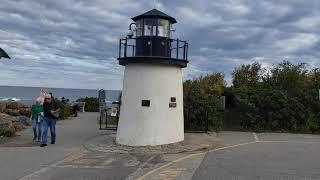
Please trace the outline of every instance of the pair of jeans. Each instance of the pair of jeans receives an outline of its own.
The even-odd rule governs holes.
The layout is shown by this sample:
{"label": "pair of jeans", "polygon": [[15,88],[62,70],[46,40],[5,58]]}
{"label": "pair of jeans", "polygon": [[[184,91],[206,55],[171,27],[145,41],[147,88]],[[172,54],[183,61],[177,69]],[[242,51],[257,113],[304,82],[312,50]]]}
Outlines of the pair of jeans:
{"label": "pair of jeans", "polygon": [[40,117],[39,116],[40,120],[37,119],[39,118],[36,118],[32,119],[32,125],[34,137],[35,140],[37,137],[38,141],[40,141],[42,134],[42,118]]}
{"label": "pair of jeans", "polygon": [[42,138],[42,144],[47,144],[48,134],[48,128],[50,128],[51,138],[51,142],[55,142],[56,140],[56,132],[55,128],[56,124],[56,119],[54,119],[51,117],[44,117],[43,120]]}

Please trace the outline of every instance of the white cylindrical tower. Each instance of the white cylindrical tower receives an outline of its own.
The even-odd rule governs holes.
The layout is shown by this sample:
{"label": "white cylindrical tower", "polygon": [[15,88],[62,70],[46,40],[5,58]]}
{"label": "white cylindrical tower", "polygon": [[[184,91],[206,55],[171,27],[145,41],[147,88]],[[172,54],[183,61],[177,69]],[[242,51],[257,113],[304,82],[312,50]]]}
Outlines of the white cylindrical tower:
{"label": "white cylindrical tower", "polygon": [[122,95],[118,128],[116,141],[120,144],[134,146],[159,145],[168,144],[183,141],[184,137],[183,91],[182,72],[182,68],[186,67],[188,62],[187,57],[187,53],[188,45],[186,41],[174,40],[170,38],[170,28],[173,23],[177,23],[175,19],[155,9],[134,18],[132,18],[135,22],[130,25],[130,31],[132,24],[136,24],[136,38],[131,37],[134,33],[130,32],[127,38],[120,40],[119,55],[119,64],[125,66]]}

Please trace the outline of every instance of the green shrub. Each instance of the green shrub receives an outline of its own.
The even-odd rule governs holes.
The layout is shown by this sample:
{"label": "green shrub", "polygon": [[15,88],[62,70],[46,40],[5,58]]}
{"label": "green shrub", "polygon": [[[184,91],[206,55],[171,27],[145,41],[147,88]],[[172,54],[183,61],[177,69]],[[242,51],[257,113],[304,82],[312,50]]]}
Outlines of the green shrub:
{"label": "green shrub", "polygon": [[63,120],[68,119],[71,115],[71,106],[69,105],[64,105],[63,109],[61,109],[60,119]]}
{"label": "green shrub", "polygon": [[219,131],[222,127],[223,113],[219,109],[219,99],[223,90],[224,83],[222,74],[210,74],[205,76],[202,76],[194,80],[188,80],[183,84],[184,92],[184,112],[185,126],[186,130],[204,130],[208,127],[210,130],[214,130]]}
{"label": "green shrub", "polygon": [[318,98],[318,89],[320,89],[320,69],[308,70],[305,63],[293,64],[286,60],[270,69],[268,74],[257,62],[250,65],[243,65],[239,68],[236,68],[233,73],[233,86],[231,91],[235,99],[236,106],[234,108],[240,115],[239,129],[243,129],[253,131],[269,131],[292,132],[313,133],[320,132],[320,123],[319,118],[320,106],[320,102]]}
{"label": "green shrub", "polygon": [[85,102],[85,111],[88,112],[99,112],[99,99],[95,97],[84,97],[86,98],[81,98],[76,101],[79,102]]}
{"label": "green shrub", "polygon": [[[184,82],[184,101],[185,123],[187,129],[197,128],[203,126],[204,119],[209,119],[209,128],[216,130],[225,129],[230,130],[257,131],[259,132],[264,131],[289,132],[300,133],[320,133],[320,102],[319,98],[320,80],[320,68],[310,70],[305,63],[293,64],[288,61],[284,61],[268,69],[262,68],[261,64],[255,62],[248,65],[242,65],[234,70],[232,74],[232,80],[233,86],[224,88],[223,77],[220,73],[214,73]],[[219,103],[217,103],[222,93],[227,96],[227,102],[226,106],[228,109],[224,112],[218,111]]]}

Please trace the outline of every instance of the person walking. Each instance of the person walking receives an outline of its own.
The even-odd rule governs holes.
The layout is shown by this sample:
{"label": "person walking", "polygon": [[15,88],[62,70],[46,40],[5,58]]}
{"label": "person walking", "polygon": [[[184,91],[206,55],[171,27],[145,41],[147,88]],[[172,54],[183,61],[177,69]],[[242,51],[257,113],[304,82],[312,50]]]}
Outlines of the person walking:
{"label": "person walking", "polygon": [[56,121],[59,117],[60,110],[56,103],[52,98],[52,96],[50,95],[46,95],[45,98],[45,100],[43,104],[43,109],[44,115],[43,126],[41,143],[40,147],[44,147],[47,146],[48,134],[48,128],[50,128],[51,138],[51,144],[55,144],[56,140],[56,130],[55,125],[56,127]]}
{"label": "person walking", "polygon": [[43,110],[42,101],[40,97],[36,99],[36,103],[33,105],[32,106],[32,112],[31,116],[32,122],[33,133],[34,135],[33,139],[35,142],[36,138],[39,143],[41,139],[42,129],[42,118]]}

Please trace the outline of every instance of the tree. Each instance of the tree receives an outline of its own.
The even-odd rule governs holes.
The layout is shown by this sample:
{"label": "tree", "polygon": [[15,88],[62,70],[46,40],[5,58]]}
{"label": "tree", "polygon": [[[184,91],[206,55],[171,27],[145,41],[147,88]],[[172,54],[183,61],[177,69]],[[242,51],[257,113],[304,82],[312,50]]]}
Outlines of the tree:
{"label": "tree", "polygon": [[183,83],[184,89],[184,102],[185,124],[186,128],[196,130],[202,129],[206,127],[206,120],[209,119],[209,125],[211,129],[217,130],[221,129],[222,123],[222,116],[218,109],[219,109],[219,98],[223,92],[224,84],[224,76],[220,73],[213,73],[211,74],[203,75],[193,80],[188,80]]}
{"label": "tree", "polygon": [[293,64],[288,61],[283,62],[273,66],[267,74],[265,69],[262,69],[260,64],[256,63],[249,65],[243,65],[233,71],[233,86],[230,93],[235,97],[235,110],[239,113],[240,121],[239,125],[241,129],[261,131],[278,131],[301,132],[320,132],[320,102],[318,98],[318,90],[320,87],[320,74],[319,69],[308,70],[306,63]]}

